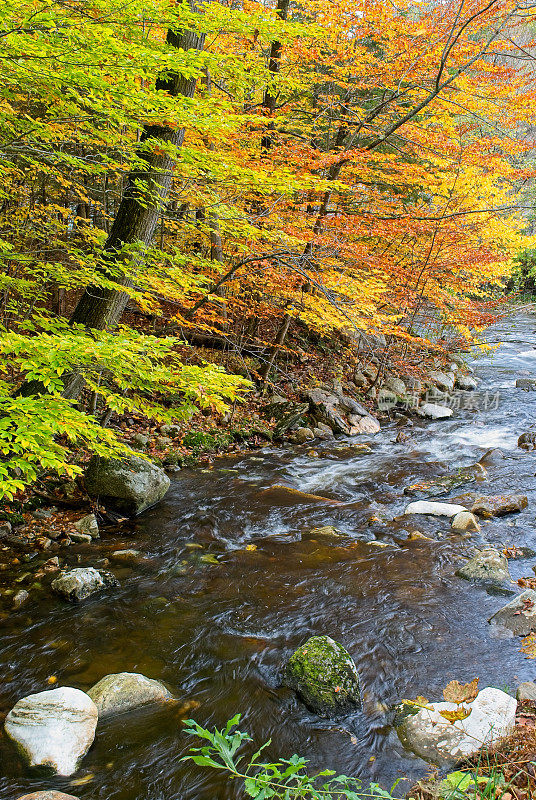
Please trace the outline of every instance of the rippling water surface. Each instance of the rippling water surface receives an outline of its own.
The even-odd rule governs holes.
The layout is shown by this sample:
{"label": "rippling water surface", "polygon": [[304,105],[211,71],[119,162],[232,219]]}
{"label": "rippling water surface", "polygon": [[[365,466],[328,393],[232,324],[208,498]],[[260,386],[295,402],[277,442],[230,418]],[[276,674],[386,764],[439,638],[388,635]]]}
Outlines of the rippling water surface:
{"label": "rippling water surface", "polygon": [[[517,436],[536,420],[536,394],[515,389],[516,377],[536,374],[535,318],[525,314],[493,326],[488,338],[504,343],[492,355],[478,358],[473,365],[480,380],[480,409],[460,409],[452,419],[439,422],[415,421],[405,428],[410,438],[395,444],[399,426],[386,426],[379,435],[341,439],[308,447],[269,448],[251,455],[219,460],[213,468],[180,471],[165,501],[137,521],[134,536],[104,535],[99,545],[73,547],[62,554],[69,563],[100,566],[111,550],[133,546],[148,556],[142,565],[114,570],[121,582],[121,591],[72,607],[52,597],[31,601],[2,624],[0,646],[0,711],[6,712],[21,696],[47,688],[47,678],[85,690],[109,672],[136,671],[165,682],[179,699],[199,705],[188,713],[207,726],[221,726],[237,712],[257,745],[272,737],[267,756],[290,756],[294,751],[308,758],[314,768],[327,767],[389,786],[398,777],[416,778],[424,772],[425,764],[404,751],[385,723],[381,707],[420,693],[437,700],[448,680],[480,677],[482,686],[514,687],[518,681],[534,678],[534,663],[523,659],[517,640],[495,636],[486,620],[506,601],[458,579],[453,572],[476,544],[536,546],[536,457],[516,449]],[[99,725],[97,739],[74,779],[46,779],[25,772],[6,739],[0,739],[0,799],[9,800],[40,788],[58,788],[88,800],[207,800],[238,797],[240,788],[214,773],[180,763],[190,743],[182,732],[180,707],[134,713]],[[403,495],[403,486],[476,461],[490,448],[502,447],[507,459],[489,468],[489,478],[475,489],[483,493],[524,492],[530,505],[522,514],[482,524],[481,533],[468,538],[452,534],[447,520],[426,517],[398,519],[408,501]],[[314,634],[328,634],[345,645],[357,663],[366,694],[364,710],[341,720],[325,720],[311,714],[280,682],[280,669],[295,648]],[[341,501],[338,505],[294,498],[277,484]],[[534,559],[511,562],[513,577],[530,574]],[[339,539],[309,533],[313,527],[333,525],[343,534]],[[417,529],[431,539],[406,541],[408,532]],[[373,452],[360,455],[352,446],[363,441]]]}

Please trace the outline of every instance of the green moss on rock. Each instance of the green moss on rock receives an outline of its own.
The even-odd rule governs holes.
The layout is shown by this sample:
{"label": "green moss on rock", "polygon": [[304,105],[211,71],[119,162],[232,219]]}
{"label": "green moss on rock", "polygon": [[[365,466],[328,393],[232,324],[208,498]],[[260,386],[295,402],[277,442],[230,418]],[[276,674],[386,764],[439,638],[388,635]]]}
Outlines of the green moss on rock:
{"label": "green moss on rock", "polygon": [[361,706],[361,697],[358,672],[355,663],[344,647],[327,636],[312,637],[292,655],[286,667],[284,679],[285,684],[297,692],[303,701],[310,709],[323,716],[344,713]]}

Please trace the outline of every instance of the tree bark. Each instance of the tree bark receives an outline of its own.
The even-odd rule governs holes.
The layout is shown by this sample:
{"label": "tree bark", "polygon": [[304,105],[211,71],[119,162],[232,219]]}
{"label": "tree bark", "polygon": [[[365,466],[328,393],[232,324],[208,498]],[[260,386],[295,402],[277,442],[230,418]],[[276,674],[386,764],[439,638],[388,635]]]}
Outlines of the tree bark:
{"label": "tree bark", "polygon": [[[171,184],[174,161],[173,156],[159,148],[146,153],[142,147],[136,156],[143,164],[130,172],[125,191],[112,227],[104,246],[103,261],[116,262],[121,259],[121,251],[124,245],[136,243],[150,246],[163,205]],[[117,324],[128,302],[128,294],[122,291],[90,286],[84,292],[72,314],[70,321],[91,328],[103,329],[113,327]],[[180,148],[184,142],[185,128],[173,129],[168,127],[153,125],[144,128],[140,141],[141,145],[150,140],[156,140]],[[174,74],[167,78],[159,78],[156,83],[157,90],[166,91],[173,96],[194,97],[196,78],[186,78],[179,74]],[[167,41],[171,46],[184,50],[194,49],[201,50],[204,44],[204,34],[187,31],[179,35],[168,30]],[[128,277],[121,281],[127,288],[133,285],[132,278]],[[139,186],[142,181],[147,186]]]}
{"label": "tree bark", "polygon": [[[111,229],[103,248],[103,273],[106,274],[106,265],[116,265],[125,259],[134,257],[122,252],[125,245],[138,244],[147,246],[151,244],[162,208],[170,188],[175,160],[164,148],[145,149],[141,146],[136,155],[137,166],[130,171],[122,199]],[[85,290],[71,316],[70,323],[82,325],[88,328],[102,330],[116,326],[130,298],[127,292],[90,285]],[[153,125],[144,127],[139,144],[152,140],[180,148],[184,142],[185,128],[172,129],[166,126]],[[156,79],[156,89],[177,96],[193,97],[196,85],[196,78],[187,78],[179,73],[173,73],[168,76]],[[169,45],[182,50],[203,50],[205,35],[190,30],[177,34],[169,29],[166,40]],[[80,373],[74,372],[65,376],[63,396],[70,399],[77,399],[84,386],[84,378]],[[38,381],[31,381],[23,384],[16,392],[16,396],[28,396],[47,393],[46,388]],[[121,280],[114,279],[128,289],[134,285],[132,277],[126,276]]]}

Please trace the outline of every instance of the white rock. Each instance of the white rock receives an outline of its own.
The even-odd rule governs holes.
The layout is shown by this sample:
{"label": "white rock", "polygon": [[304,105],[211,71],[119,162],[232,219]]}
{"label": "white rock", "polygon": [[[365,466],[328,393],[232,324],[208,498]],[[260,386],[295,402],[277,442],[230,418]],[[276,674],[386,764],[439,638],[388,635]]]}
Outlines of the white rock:
{"label": "white rock", "polygon": [[419,415],[425,417],[432,419],[441,419],[450,417],[453,413],[453,409],[448,407],[432,403],[424,403],[415,410]]}
{"label": "white rock", "polygon": [[148,678],[141,674],[124,672],[105,676],[89,690],[88,695],[96,704],[100,718],[127,711],[151,703],[161,703],[170,700],[172,696],[165,686],[158,681]]}
{"label": "white rock", "polygon": [[374,434],[379,432],[381,427],[377,419],[372,416],[366,416],[361,418],[359,422],[353,430],[356,434],[363,433],[370,434]]}
{"label": "white rock", "polygon": [[5,730],[30,766],[48,766],[60,775],[68,776],[75,772],[80,761],[92,744],[98,719],[98,708],[88,695],[77,689],[69,687],[59,688],[30,695],[18,701],[6,717]]}
{"label": "white rock", "polygon": [[514,730],[517,703],[515,699],[501,690],[493,688],[484,688],[473,702],[464,706],[472,710],[467,719],[450,723],[438,713],[444,710],[454,711],[457,707],[454,703],[442,702],[429,704],[434,710],[422,709],[413,716],[406,717],[397,730],[400,739],[404,745],[426,761],[439,765],[452,764],[475,753],[484,745],[490,745]]}
{"label": "white rock", "polygon": [[442,516],[453,517],[458,514],[466,511],[466,508],[460,505],[422,500],[410,503],[405,509],[404,514],[424,514],[436,516]]}
{"label": "white rock", "polygon": [[464,532],[469,531],[480,531],[480,526],[478,520],[471,512],[465,510],[455,515],[452,520],[451,527],[455,530]]}

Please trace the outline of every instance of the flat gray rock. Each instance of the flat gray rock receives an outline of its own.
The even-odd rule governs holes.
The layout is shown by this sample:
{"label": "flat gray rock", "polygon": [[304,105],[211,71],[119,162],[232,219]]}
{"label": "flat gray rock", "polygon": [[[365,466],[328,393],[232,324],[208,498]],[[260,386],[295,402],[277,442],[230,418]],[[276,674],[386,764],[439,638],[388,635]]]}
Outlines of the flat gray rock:
{"label": "flat gray rock", "polygon": [[536,631],[536,591],[530,589],[525,591],[494,614],[488,622],[500,625],[510,630],[514,635],[521,636],[526,636]]}
{"label": "flat gray rock", "polygon": [[30,695],[18,701],[6,717],[5,726],[6,733],[15,744],[21,755],[30,766],[47,766],[60,775],[69,776],[77,770],[79,763],[92,744],[98,719],[98,708],[88,695],[78,689],[70,687],[59,688]]}
{"label": "flat gray rock", "polygon": [[173,699],[171,694],[165,686],[158,681],[148,678],[141,674],[124,672],[105,676],[88,691],[89,696],[97,706],[100,719],[116,714],[123,713],[148,704],[163,703]]}

